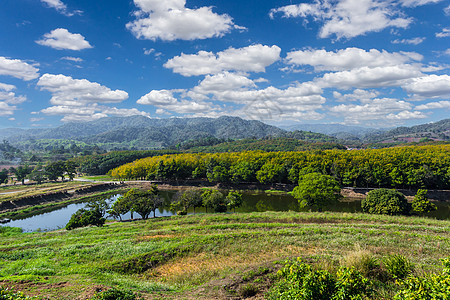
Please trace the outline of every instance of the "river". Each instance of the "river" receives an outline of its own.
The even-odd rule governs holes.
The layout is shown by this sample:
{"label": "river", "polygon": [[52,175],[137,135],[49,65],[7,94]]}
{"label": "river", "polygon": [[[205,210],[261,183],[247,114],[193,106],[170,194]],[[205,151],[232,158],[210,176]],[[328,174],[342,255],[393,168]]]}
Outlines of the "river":
{"label": "river", "polygon": [[[5,224],[0,224],[1,226],[21,227],[24,232],[45,231],[49,231],[64,228],[73,213],[79,209],[85,207],[87,203],[77,203],[49,212],[19,220],[13,220]],[[237,212],[290,211],[309,211],[309,209],[300,210],[297,202],[291,195],[285,194],[258,192],[248,191],[243,194],[243,205],[235,210]],[[361,199],[345,198],[338,203],[334,205],[326,207],[323,211],[347,212],[352,213],[357,212],[361,212]],[[438,210],[427,215],[429,217],[439,219],[450,219],[450,202],[435,202],[438,208]],[[165,207],[161,208],[156,211],[156,217],[164,217],[173,215],[175,212],[168,210],[170,200],[176,191],[163,191],[159,193],[165,200]],[[121,195],[115,195],[113,196],[108,196],[107,200],[111,205]],[[131,217],[129,213],[121,217],[124,220],[129,220]],[[205,212],[205,208],[197,208],[196,212],[200,213]],[[134,217],[140,217],[135,212]],[[193,213],[192,209],[187,213]]]}

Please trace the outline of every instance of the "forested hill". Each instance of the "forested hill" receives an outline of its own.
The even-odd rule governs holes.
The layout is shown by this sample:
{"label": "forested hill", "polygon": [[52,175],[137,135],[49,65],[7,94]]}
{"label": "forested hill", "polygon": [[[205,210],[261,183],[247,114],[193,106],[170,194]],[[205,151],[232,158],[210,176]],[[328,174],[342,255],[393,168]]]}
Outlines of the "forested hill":
{"label": "forested hill", "polygon": [[392,142],[396,141],[411,142],[417,142],[424,139],[446,141],[450,141],[450,119],[446,119],[433,123],[425,124],[409,127],[399,127],[385,132],[369,134],[364,138],[365,142]]}
{"label": "forested hill", "polygon": [[207,137],[214,137],[224,139],[260,138],[271,136],[280,136],[287,133],[285,130],[256,121],[250,121],[235,117],[205,118],[186,118],[152,119],[141,116],[124,117],[104,118],[95,121],[82,123],[68,123],[53,129],[29,130],[5,130],[0,138],[9,140],[12,144],[28,140],[55,139],[63,139],[81,141],[91,144],[109,144],[125,146],[127,148],[161,148],[175,145],[182,142]]}

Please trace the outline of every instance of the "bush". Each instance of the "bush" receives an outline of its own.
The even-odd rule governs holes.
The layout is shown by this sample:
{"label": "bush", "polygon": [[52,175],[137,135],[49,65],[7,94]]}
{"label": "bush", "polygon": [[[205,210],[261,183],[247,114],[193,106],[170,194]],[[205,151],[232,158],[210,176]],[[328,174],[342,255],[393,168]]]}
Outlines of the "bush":
{"label": "bush", "polygon": [[347,254],[341,261],[341,265],[349,268],[353,267],[357,270],[363,275],[367,277],[374,277],[378,279],[382,279],[383,275],[379,262],[377,260],[370,251],[362,249],[361,250],[358,246],[355,250]]}
{"label": "bush", "polygon": [[403,215],[409,214],[410,208],[406,198],[403,194],[395,190],[382,188],[370,191],[365,199],[363,199],[361,203],[363,212],[374,214]]}
{"label": "bush", "polygon": [[79,209],[78,211],[71,216],[71,218],[68,223],[67,223],[65,228],[68,230],[71,230],[79,227],[83,227],[91,225],[94,225],[99,227],[104,225],[105,221],[106,221],[102,213],[99,209],[88,210],[84,209]]}
{"label": "bush", "polygon": [[372,291],[370,281],[366,278],[354,268],[348,268],[344,267],[344,268],[339,269],[336,275],[337,279],[336,282],[336,290],[334,295],[332,299],[334,300],[361,299],[365,299],[361,297],[363,296],[370,295]]}
{"label": "bush", "polygon": [[412,202],[412,210],[417,213],[422,214],[427,213],[433,211],[437,209],[436,205],[430,202],[427,197],[426,195],[428,191],[429,190],[423,189],[419,189]]}
{"label": "bush", "polygon": [[130,291],[126,291],[113,288],[108,290],[97,293],[91,300],[138,300],[137,296],[133,293]]}
{"label": "bush", "polygon": [[414,267],[413,265],[408,259],[401,255],[393,255],[393,256],[386,258],[384,264],[388,272],[393,278],[398,279],[404,279],[414,271]]}
{"label": "bush", "polygon": [[259,290],[258,289],[255,285],[251,284],[246,284],[248,285],[243,286],[240,291],[240,295],[244,298],[252,297],[256,295],[257,294]]}
{"label": "bush", "polygon": [[441,300],[450,299],[450,257],[443,260],[444,269],[442,274],[430,274],[423,277],[409,277],[405,280],[398,283],[404,288],[394,296],[393,300]]}

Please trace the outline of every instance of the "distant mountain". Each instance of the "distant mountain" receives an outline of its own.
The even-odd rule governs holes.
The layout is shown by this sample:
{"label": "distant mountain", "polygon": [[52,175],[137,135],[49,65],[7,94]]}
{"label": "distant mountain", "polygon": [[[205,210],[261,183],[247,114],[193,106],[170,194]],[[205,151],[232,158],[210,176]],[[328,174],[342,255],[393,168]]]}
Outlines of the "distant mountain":
{"label": "distant mountain", "polygon": [[58,139],[74,140],[93,144],[102,143],[100,144],[124,145],[136,148],[158,148],[170,146],[186,141],[206,137],[213,137],[227,139],[260,138],[271,136],[279,136],[285,134],[285,130],[256,121],[249,121],[236,117],[204,118],[186,118],[152,119],[141,116],[134,116],[130,117],[123,117],[103,118],[95,121],[82,123],[68,123],[56,128],[35,130],[8,129],[3,136],[13,143],[19,143],[27,140]]}
{"label": "distant mountain", "polygon": [[445,119],[437,122],[413,126],[411,127],[400,127],[380,133],[369,133],[364,137],[364,141],[373,143],[378,142],[382,142],[386,143],[391,142],[417,142],[425,139],[431,140],[446,141],[450,141],[450,119]]}
{"label": "distant mountain", "polygon": [[291,131],[298,130],[303,131],[307,131],[325,134],[341,139],[349,139],[360,138],[364,137],[367,133],[381,132],[382,130],[371,128],[355,126],[350,126],[338,124],[294,124],[296,125],[282,126],[279,127]]}

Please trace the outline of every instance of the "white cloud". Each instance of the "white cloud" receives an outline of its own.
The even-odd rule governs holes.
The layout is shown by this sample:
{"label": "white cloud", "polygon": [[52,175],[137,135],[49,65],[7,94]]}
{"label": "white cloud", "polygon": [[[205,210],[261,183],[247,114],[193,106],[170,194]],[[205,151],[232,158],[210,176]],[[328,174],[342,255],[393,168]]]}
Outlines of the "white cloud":
{"label": "white cloud", "polygon": [[360,89],[356,89],[352,92],[354,93],[342,94],[336,91],[333,92],[333,97],[339,102],[348,102],[359,101],[362,103],[366,103],[370,102],[373,98],[375,98],[379,96],[379,92],[373,90],[369,91]]}
{"label": "white cloud", "polygon": [[85,79],[73,79],[72,77],[63,75],[43,74],[37,84],[41,89],[52,93],[51,103],[55,105],[78,106],[83,106],[88,103],[118,103],[128,98],[128,93],[121,90],[112,90],[95,82],[91,82]]}
{"label": "white cloud", "polygon": [[212,74],[216,74],[225,71],[260,72],[265,72],[265,68],[280,59],[280,54],[281,50],[277,45],[269,46],[258,44],[236,49],[231,47],[228,49],[215,54],[211,52],[201,51],[196,54],[183,54],[174,57],[165,63],[163,67],[174,70],[173,72],[178,73],[184,76],[190,76]]}
{"label": "white cloud", "polygon": [[404,6],[409,7],[413,7],[420,6],[424,5],[437,3],[443,1],[441,0],[400,0],[400,3]]}
{"label": "white cloud", "polygon": [[344,123],[349,124],[365,124],[369,121],[375,121],[379,125],[384,127],[389,126],[391,122],[395,123],[410,119],[419,119],[427,117],[422,112],[412,111],[412,105],[407,102],[389,98],[378,98],[362,105],[344,104],[328,108],[335,115],[344,118]]}
{"label": "white cloud", "polygon": [[404,44],[417,45],[423,42],[427,38],[423,37],[415,37],[417,38],[407,39],[397,39],[392,41],[393,44]]}
{"label": "white cloud", "polygon": [[18,108],[15,106],[11,106],[4,102],[0,102],[0,116],[10,116],[14,114],[14,111]]}
{"label": "white cloud", "polygon": [[376,49],[371,49],[367,51],[359,48],[346,48],[334,52],[331,51],[312,49],[292,51],[287,54],[286,61],[288,64],[297,65],[308,65],[313,66],[316,71],[323,71],[327,70],[332,71],[336,71],[349,70],[364,67],[381,67],[399,65],[411,61],[418,61],[423,59],[422,55],[412,52],[396,52],[390,53],[384,50],[380,51]]}
{"label": "white cloud", "polygon": [[65,56],[67,57],[62,57],[61,60],[66,60],[76,62],[83,62],[83,59],[81,58],[75,57],[71,57]]}
{"label": "white cloud", "polygon": [[59,50],[73,50],[77,51],[85,49],[92,48],[88,41],[86,41],[84,37],[80,34],[74,34],[70,33],[67,29],[62,28],[58,28],[53,30],[49,33],[44,34],[44,38],[36,41],[37,44],[50,47]]}
{"label": "white cloud", "polygon": [[44,3],[48,6],[55,9],[60,13],[66,16],[72,16],[76,14],[80,14],[83,12],[78,10],[72,12],[68,11],[68,9],[66,5],[60,0],[42,0],[40,1]]}
{"label": "white cloud", "polygon": [[439,109],[450,109],[450,101],[440,101],[436,102],[432,102],[425,104],[419,105],[415,107],[416,110],[420,110]]}
{"label": "white cloud", "polygon": [[135,108],[127,109],[121,109],[114,107],[105,107],[101,109],[103,114],[119,116],[124,117],[140,115],[141,116],[145,116],[149,117],[150,115],[149,113],[141,111]]}
{"label": "white cloud", "polygon": [[8,92],[13,90],[17,88],[14,85],[6,84],[0,82],[0,90],[6,91]]}
{"label": "white cloud", "polygon": [[444,9],[444,13],[447,15],[450,15],[450,5],[448,6]]}
{"label": "white cloud", "polygon": [[437,75],[431,74],[433,75],[422,76],[424,77],[415,78],[410,81],[402,86],[407,92],[414,94],[421,97],[434,98],[445,96],[450,97],[450,75]]}
{"label": "white cloud", "polygon": [[276,13],[280,13],[287,18],[299,17],[307,19],[309,16],[316,22],[323,23],[318,37],[325,38],[335,35],[337,39],[346,38],[351,38],[371,32],[377,32],[389,27],[403,28],[407,28],[413,19],[404,17],[392,1],[362,0],[317,0],[311,4],[303,3],[295,5],[290,5],[271,10],[270,15],[272,18]]}
{"label": "white cloud", "polygon": [[29,118],[30,122],[38,122],[44,120],[44,118],[30,118],[30,120]]}
{"label": "white cloud", "polygon": [[443,27],[442,32],[436,33],[436,37],[441,38],[445,37],[449,37],[450,35],[450,28],[444,28]]}
{"label": "white cloud", "polygon": [[0,75],[7,75],[15,77],[24,80],[28,81],[39,77],[38,68],[18,59],[11,59],[4,57],[0,56]]}
{"label": "white cloud", "polygon": [[405,80],[422,76],[422,74],[417,66],[409,65],[396,65],[398,66],[376,67],[374,68],[364,67],[347,71],[323,74],[325,75],[321,78],[316,79],[316,82],[322,87],[335,87],[344,89],[357,88],[371,88],[391,86],[400,86]]}
{"label": "white cloud", "polygon": [[202,7],[195,9],[186,8],[186,0],[167,0],[163,1],[157,0],[134,0],[135,5],[140,9],[135,14],[138,19],[125,25],[137,38],[142,39],[173,41],[178,39],[185,40],[190,40],[203,39],[215,37],[220,37],[229,32],[234,28],[232,18],[226,14],[220,15],[213,12],[211,7]]}
{"label": "white cloud", "polygon": [[13,115],[15,110],[17,110],[16,104],[18,104],[22,103],[27,100],[25,96],[18,96],[13,92],[11,91],[17,88],[13,85],[6,84],[2,83],[0,83],[0,116],[8,116]]}
{"label": "white cloud", "polygon": [[155,49],[154,48],[148,49],[144,48],[144,53],[145,55],[149,55],[155,51]]}

